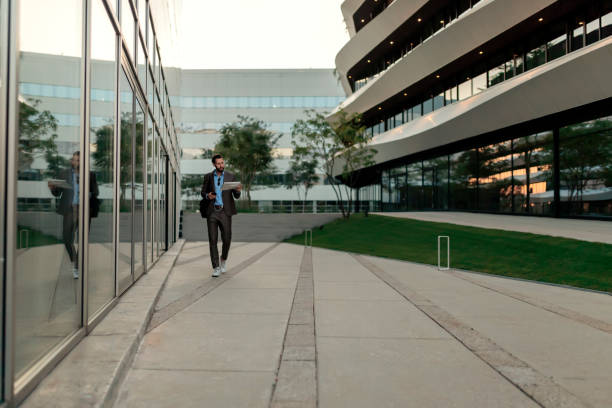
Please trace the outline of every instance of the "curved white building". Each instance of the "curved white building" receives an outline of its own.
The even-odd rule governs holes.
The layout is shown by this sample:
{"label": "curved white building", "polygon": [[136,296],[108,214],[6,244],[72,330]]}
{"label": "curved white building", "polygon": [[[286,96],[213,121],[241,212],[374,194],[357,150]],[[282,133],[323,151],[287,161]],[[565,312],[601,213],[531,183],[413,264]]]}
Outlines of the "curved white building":
{"label": "curved white building", "polygon": [[362,201],[379,200],[383,210],[441,209],[564,216],[612,217],[612,82],[609,68],[612,63],[612,0],[394,0],[346,0],[341,6],[351,38],[336,56],[336,66],[348,97],[330,116],[331,121],[340,109],[361,113],[376,150],[375,166],[361,170],[356,184]]}

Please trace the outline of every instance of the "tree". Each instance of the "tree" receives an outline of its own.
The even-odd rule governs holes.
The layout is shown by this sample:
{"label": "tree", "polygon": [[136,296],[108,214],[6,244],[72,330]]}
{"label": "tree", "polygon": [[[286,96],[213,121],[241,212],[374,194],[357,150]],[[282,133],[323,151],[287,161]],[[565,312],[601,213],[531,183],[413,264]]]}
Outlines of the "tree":
{"label": "tree", "polygon": [[44,175],[53,178],[59,178],[62,170],[69,166],[69,161],[63,157],[59,155],[56,142],[57,136],[57,120],[49,110],[39,111],[40,100],[30,99],[26,102],[19,102],[19,149],[18,170],[22,172],[30,170],[32,164],[37,156],[41,156],[45,158],[47,165]]}
{"label": "tree", "polygon": [[304,189],[304,202],[307,201],[307,196],[308,192],[316,183],[320,179],[316,172],[318,164],[317,160],[307,148],[303,147],[295,147],[292,158],[289,164],[290,166],[287,175],[285,185],[287,189],[296,188],[298,195],[298,199],[300,199],[300,191]]}
{"label": "tree", "polygon": [[237,122],[225,124],[220,130],[221,136],[215,147],[216,151],[223,156],[228,166],[235,170],[246,192],[249,207],[251,203],[251,191],[256,176],[273,170],[273,159],[272,150],[275,146],[280,136],[266,129],[264,122],[251,117],[239,115]]}
{"label": "tree", "polygon": [[[344,218],[349,218],[352,210],[353,195],[352,186],[357,184],[359,173],[356,171],[374,164],[373,158],[377,151],[367,146],[371,138],[365,131],[360,113],[349,115],[341,109],[336,120],[329,124],[324,114],[311,110],[305,111],[307,119],[296,121],[292,129],[294,149],[303,148],[310,152],[319,164],[323,166],[323,171],[335,194],[341,211]],[[339,165],[341,169],[340,177],[335,177],[335,169]],[[345,199],[348,204],[345,208]]]}

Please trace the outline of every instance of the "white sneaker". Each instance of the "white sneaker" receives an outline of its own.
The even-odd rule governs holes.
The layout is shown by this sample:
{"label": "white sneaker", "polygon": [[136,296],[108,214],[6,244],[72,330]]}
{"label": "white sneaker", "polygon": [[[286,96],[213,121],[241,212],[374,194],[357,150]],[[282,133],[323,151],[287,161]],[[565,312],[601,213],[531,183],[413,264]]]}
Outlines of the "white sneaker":
{"label": "white sneaker", "polygon": [[221,273],[225,273],[226,271],[226,261],[220,261],[220,267]]}
{"label": "white sneaker", "polygon": [[72,271],[73,277],[74,279],[78,279],[79,277],[79,271],[77,267],[73,267]]}
{"label": "white sneaker", "polygon": [[219,277],[221,273],[221,268],[219,267],[216,268],[215,267],[212,275],[212,277]]}

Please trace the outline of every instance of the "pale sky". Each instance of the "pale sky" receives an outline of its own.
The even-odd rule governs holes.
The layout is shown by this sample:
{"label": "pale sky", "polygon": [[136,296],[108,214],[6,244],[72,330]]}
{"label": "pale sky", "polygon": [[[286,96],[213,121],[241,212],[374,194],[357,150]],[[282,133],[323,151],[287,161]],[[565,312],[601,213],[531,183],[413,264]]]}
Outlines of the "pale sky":
{"label": "pale sky", "polygon": [[179,39],[181,50],[182,68],[187,69],[321,68],[335,68],[335,56],[349,38],[340,9],[343,0],[182,0],[183,13],[179,30]]}

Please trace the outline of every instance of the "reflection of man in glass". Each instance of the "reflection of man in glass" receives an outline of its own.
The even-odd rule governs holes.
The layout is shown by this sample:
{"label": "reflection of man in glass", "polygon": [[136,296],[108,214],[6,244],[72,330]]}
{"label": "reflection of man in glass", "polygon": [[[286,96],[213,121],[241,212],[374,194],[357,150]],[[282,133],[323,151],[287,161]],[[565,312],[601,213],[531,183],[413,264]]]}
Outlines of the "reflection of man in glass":
{"label": "reflection of man in glass", "polygon": [[[52,194],[56,197],[60,197],[59,205],[55,211],[63,216],[63,231],[62,238],[67,251],[73,266],[72,271],[74,280],[79,278],[78,267],[78,254],[74,246],[74,237],[78,227],[79,203],[79,193],[80,189],[79,172],[80,152],[76,150],[71,159],[71,167],[65,171],[61,179],[57,180],[49,180],[48,185]],[[99,202],[97,198],[99,193],[95,175],[92,171],[90,174],[90,219],[97,216],[99,207]]]}

